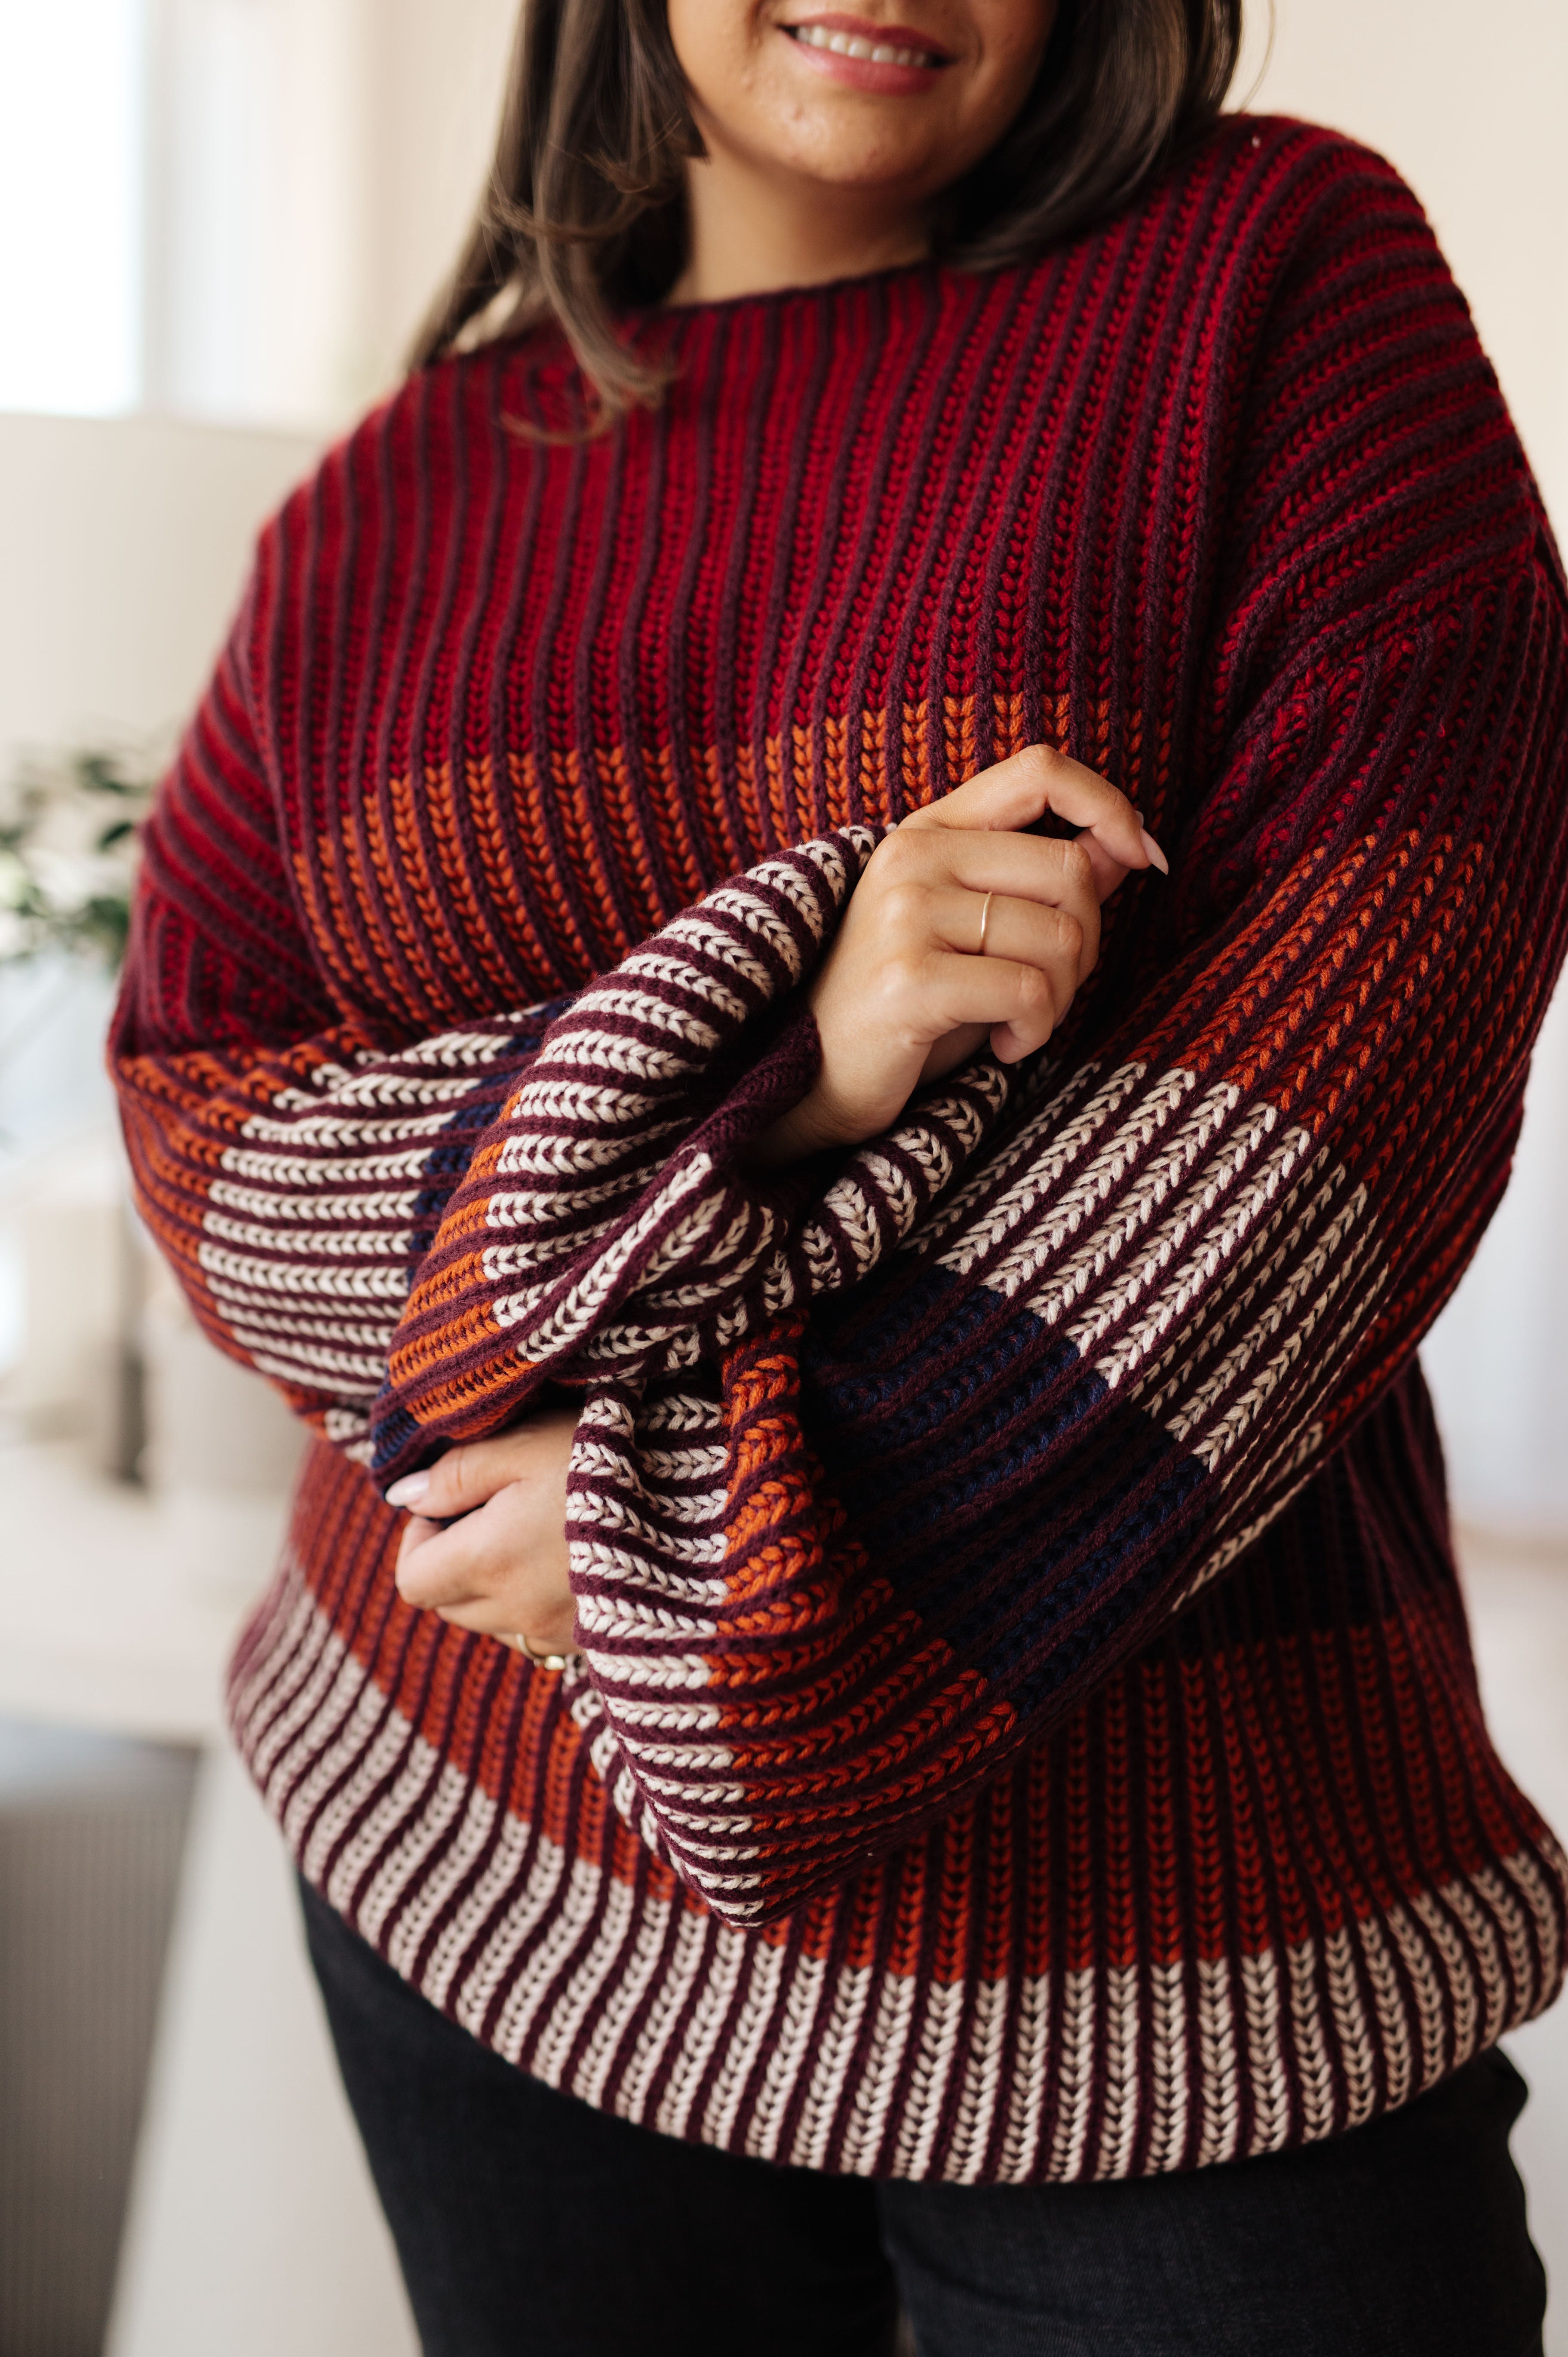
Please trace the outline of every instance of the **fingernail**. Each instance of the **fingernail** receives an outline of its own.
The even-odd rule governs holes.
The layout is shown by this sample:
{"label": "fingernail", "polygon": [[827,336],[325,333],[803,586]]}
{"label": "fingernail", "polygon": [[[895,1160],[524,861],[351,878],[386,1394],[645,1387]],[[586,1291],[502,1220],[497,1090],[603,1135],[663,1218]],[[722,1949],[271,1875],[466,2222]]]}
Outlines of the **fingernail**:
{"label": "fingernail", "polygon": [[394,1509],[413,1509],[423,1501],[430,1490],[432,1477],[429,1471],[417,1471],[401,1479],[385,1492],[386,1502]]}
{"label": "fingernail", "polygon": [[1161,874],[1169,876],[1169,866],[1165,856],[1155,839],[1146,830],[1141,828],[1141,842],[1150,862]]}

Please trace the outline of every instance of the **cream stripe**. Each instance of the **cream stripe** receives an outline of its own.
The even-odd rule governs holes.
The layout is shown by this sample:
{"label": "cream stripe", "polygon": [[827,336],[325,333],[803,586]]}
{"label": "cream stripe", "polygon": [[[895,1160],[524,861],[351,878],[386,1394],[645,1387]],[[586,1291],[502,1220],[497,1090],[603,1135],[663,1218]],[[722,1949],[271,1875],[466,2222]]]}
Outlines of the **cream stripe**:
{"label": "cream stripe", "polygon": [[[502,1905],[491,1919],[476,1926],[477,1935],[461,1966],[451,1976],[452,2002],[456,2018],[478,2037],[510,1987],[520,1952],[558,1908],[567,1918],[585,1896],[590,1908],[597,1888],[597,1869],[585,1865],[574,1879],[567,1853],[554,1842],[540,1841],[529,1858],[528,1828],[513,1820],[507,1824],[506,1844],[516,1861],[516,1871]],[[503,2026],[499,2022],[491,2040],[509,2060],[516,2061],[518,2049],[506,2046]]]}
{"label": "cream stripe", "polygon": [[1317,2141],[1333,2133],[1339,2121],[1331,2050],[1316,1986],[1321,1953],[1315,1943],[1306,1942],[1286,1951],[1289,2003],[1297,2061],[1296,2093],[1302,2107],[1301,2131],[1307,2141]]}
{"label": "cream stripe", "polygon": [[940,2117],[957,2053],[957,2046],[967,1992],[961,1984],[947,1985],[933,1981],[927,1988],[915,2037],[917,2060],[912,2077],[908,2106],[899,2135],[894,2174],[919,2179],[930,2173]]}
{"label": "cream stripe", "polygon": [[635,1944],[635,1895],[631,1886],[612,1876],[603,1882],[603,1910],[592,1944],[577,1964],[566,1987],[560,1991],[542,2026],[531,2059],[531,2068],[548,2082],[559,2085],[564,2079],[572,2046],[617,1967],[621,1967]]}
{"label": "cream stripe", "polygon": [[774,2037],[764,2050],[762,2080],[753,2105],[751,2121],[744,2132],[745,2149],[757,2157],[771,2160],[788,2157],[781,2152],[785,2114],[808,2067],[813,2049],[813,2034],[827,1987],[827,1967],[818,1960],[803,1953],[796,1958],[793,1968],[783,1986]]}
{"label": "cream stripe", "polygon": [[[1155,2170],[1239,2155],[1243,2089],[1254,2152],[1338,2131],[1382,2105],[1381,2074],[1395,2098],[1412,2093],[1537,2007],[1559,1972],[1554,1893],[1542,1861],[1528,1852],[1412,1898],[1384,1919],[1359,1922],[1325,1942],[1229,1963],[1029,1978],[1011,2007],[1006,1984],[930,1987],[859,1969],[831,1976],[822,1962],[682,1906],[661,1968],[671,1909],[540,1839],[438,1760],[302,1598],[294,1570],[275,1592],[243,1690],[259,1699],[272,1659],[286,1663],[288,1695],[264,1740],[274,1756],[273,1796],[315,1868],[389,1769],[396,1777],[333,1870],[331,1896],[345,1905],[369,1861],[381,1851],[360,1920],[370,1937],[398,1915],[389,1945],[394,1964],[410,1972],[433,1924],[474,1864],[483,1865],[424,1963],[421,1988],[477,2032],[499,2001],[494,2043],[551,2083],[645,2121],[679,2026],[674,2068],[650,2125],[803,2164],[976,2180],[999,2120],[1003,2181],[1119,2176],[1138,2158]],[[301,1690],[324,1693],[332,1733],[277,1766]],[[893,2090],[912,2037],[918,2057],[906,2102],[894,2113]],[[957,2072],[956,2131],[945,2151],[934,2136]],[[1061,2070],[1047,2083],[1047,2029],[1059,2006]],[[1042,2171],[1039,2126],[1050,2104],[1057,2131]],[[1092,2150],[1086,2140],[1097,2081],[1104,2101]],[[799,2120],[784,2150],[782,2124],[803,2087]],[[1319,2007],[1319,1981],[1328,1993],[1331,2032]]]}
{"label": "cream stripe", "polygon": [[1177,1962],[1154,1965],[1149,1970],[1150,2066],[1155,2092],[1149,2126],[1148,2170],[1157,2175],[1180,2167],[1186,2156],[1190,2121],[1189,2093],[1190,2056],[1184,1967]]}
{"label": "cream stripe", "polygon": [[644,1899],[640,1912],[634,1916],[628,1962],[620,1980],[607,1988],[572,2083],[572,2092],[598,2109],[607,2108],[608,2089],[621,2041],[652,1983],[671,1912],[669,1904]]}
{"label": "cream stripe", "polygon": [[839,2164],[845,2173],[864,2174],[883,2173],[882,2154],[891,2121],[893,2100],[915,2020],[918,1990],[913,1977],[886,1975],[878,1994],[865,2072],[858,2085],[847,2088],[848,2115]]}
{"label": "cream stripe", "polygon": [[1047,2170],[1052,2179],[1076,2179],[1083,2176],[1090,2109],[1092,2103],[1098,2018],[1095,1975],[1088,1971],[1063,1973],[1058,2010],[1060,2028],[1059,2051],[1064,2064],[1057,2085],[1057,2116]]}
{"label": "cream stripe", "polygon": [[820,2170],[827,2166],[832,2137],[849,2083],[849,2076],[869,2004],[876,1989],[876,1978],[868,1967],[841,1971],[833,1997],[832,2014],[820,2037],[809,2090],[789,2158],[797,2165]]}
{"label": "cream stripe", "polygon": [[1134,2135],[1139,2123],[1138,2083],[1141,1971],[1136,1965],[1109,1970],[1104,1998],[1103,2102],[1098,2147],[1090,2171],[1095,2179],[1119,2178],[1127,2174]]}
{"label": "cream stripe", "polygon": [[1370,2025],[1362,2001],[1355,1963],[1359,1943],[1351,1929],[1342,1928],[1326,1941],[1324,1957],[1337,2060],[1347,2084],[1346,2106],[1338,2124],[1346,2128],[1360,2125],[1373,2114],[1377,2104],[1376,2051]]}
{"label": "cream stripe", "polygon": [[1240,2065],[1230,1959],[1199,1960],[1196,1971],[1198,1994],[1196,2041],[1201,2093],[1201,2129],[1196,2158],[1198,2167],[1236,2158],[1242,2147],[1240,2101]]}
{"label": "cream stripe", "polygon": [[647,2017],[638,2032],[631,2056],[619,2083],[616,2108],[619,2115],[640,2121],[647,2119],[650,2093],[689,1996],[709,1975],[712,1951],[738,1938],[699,1910],[683,1904],[679,1909],[675,1940],[663,1974],[650,1996]]}
{"label": "cream stripe", "polygon": [[1253,2114],[1246,2149],[1251,2154],[1278,2150],[1289,2142],[1293,2126],[1293,2109],[1282,2036],[1283,1996],[1276,1955],[1267,1953],[1240,1959],[1243,2008],[1247,2035],[1247,2088]]}
{"label": "cream stripe", "polygon": [[785,1948],[761,1942],[755,1946],[744,2001],[729,2043],[729,2050],[715,2077],[703,2111],[702,2129],[704,2139],[726,2147],[732,2142],[747,2078],[776,2025],[781,1988],[791,1962]]}
{"label": "cream stripe", "polygon": [[1011,1988],[1005,1981],[982,1981],[974,1994],[974,2007],[950,2147],[943,2163],[943,2176],[954,2182],[977,2183],[983,2179],[989,2141],[999,2099],[1005,2052],[1004,2038]]}
{"label": "cream stripe", "polygon": [[1382,2040],[1382,2059],[1385,2081],[1382,2099],[1393,2107],[1404,2103],[1418,2088],[1415,2046],[1398,1986],[1392,1951],[1385,1926],[1373,1918],[1358,1923],[1364,1964],[1372,1996],[1374,2011]]}
{"label": "cream stripe", "polygon": [[1047,1976],[1026,1977],[1020,1995],[1017,2026],[1008,2087],[1006,2122],[999,2169],[1004,2181],[1029,2181],[1035,2172],[1048,2089],[1046,2070],[1053,2017],[1052,1985]]}
{"label": "cream stripe", "polygon": [[752,1956],[751,1943],[733,1933],[711,1949],[705,1978],[700,1986],[688,2034],[677,2052],[652,2124],[666,2133],[680,2135],[687,2130],[692,2111],[740,1982]]}

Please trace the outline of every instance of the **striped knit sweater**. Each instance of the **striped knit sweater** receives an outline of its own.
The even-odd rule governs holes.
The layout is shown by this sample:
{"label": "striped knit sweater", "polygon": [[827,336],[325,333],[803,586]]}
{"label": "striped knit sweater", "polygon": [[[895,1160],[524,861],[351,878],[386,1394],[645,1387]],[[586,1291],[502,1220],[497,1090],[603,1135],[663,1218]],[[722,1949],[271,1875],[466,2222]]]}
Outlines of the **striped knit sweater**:
{"label": "striped knit sweater", "polygon": [[[306,1875],[415,1987],[522,2069],[632,2121],[817,2169],[974,2181],[1068,2180],[1173,2170],[1322,2137],[1404,2101],[1552,1998],[1562,1969],[1564,1861],[1487,1742],[1451,1559],[1440,1455],[1414,1355],[1505,1185],[1530,1044],[1562,953],[1568,691],[1563,575],[1497,387],[1416,203],[1380,161],[1303,125],[1240,119],[1101,231],[1032,264],[977,277],[929,265],[628,322],[679,363],[667,403],[596,440],[535,435],[582,414],[570,357],[547,330],[426,371],[339,448],[266,532],[240,621],[155,815],[113,1055],[142,1205],[213,1340],[272,1377],[317,1430],[282,1566],[233,1665],[237,1737]],[[746,1144],[811,1083],[820,1049],[800,991],[885,825],[1014,748],[1045,738],[1120,781],[1174,859],[1112,903],[1101,967],[1047,1054],[1006,1071],[983,1054],[861,1149],[757,1178]],[[580,1401],[568,1524],[582,1660],[556,1674],[398,1600],[392,1477],[564,1396]]]}

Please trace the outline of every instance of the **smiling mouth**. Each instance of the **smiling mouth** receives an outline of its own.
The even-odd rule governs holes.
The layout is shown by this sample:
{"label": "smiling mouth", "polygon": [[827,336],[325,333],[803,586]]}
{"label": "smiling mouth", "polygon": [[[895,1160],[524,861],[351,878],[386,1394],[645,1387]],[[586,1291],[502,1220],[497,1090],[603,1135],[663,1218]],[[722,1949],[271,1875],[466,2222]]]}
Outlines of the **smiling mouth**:
{"label": "smiling mouth", "polygon": [[947,57],[926,49],[876,41],[821,24],[785,25],[781,28],[799,45],[874,63],[938,70],[951,62]]}

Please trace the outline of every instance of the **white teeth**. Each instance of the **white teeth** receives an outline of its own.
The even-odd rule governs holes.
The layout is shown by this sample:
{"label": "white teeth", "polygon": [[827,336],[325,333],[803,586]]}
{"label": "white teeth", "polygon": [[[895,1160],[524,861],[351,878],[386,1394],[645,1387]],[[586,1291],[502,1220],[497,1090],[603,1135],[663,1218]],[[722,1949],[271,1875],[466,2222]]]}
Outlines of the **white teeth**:
{"label": "white teeth", "polygon": [[802,45],[875,62],[912,67],[934,65],[937,61],[927,53],[882,44],[874,44],[862,38],[832,31],[820,25],[784,27]]}

